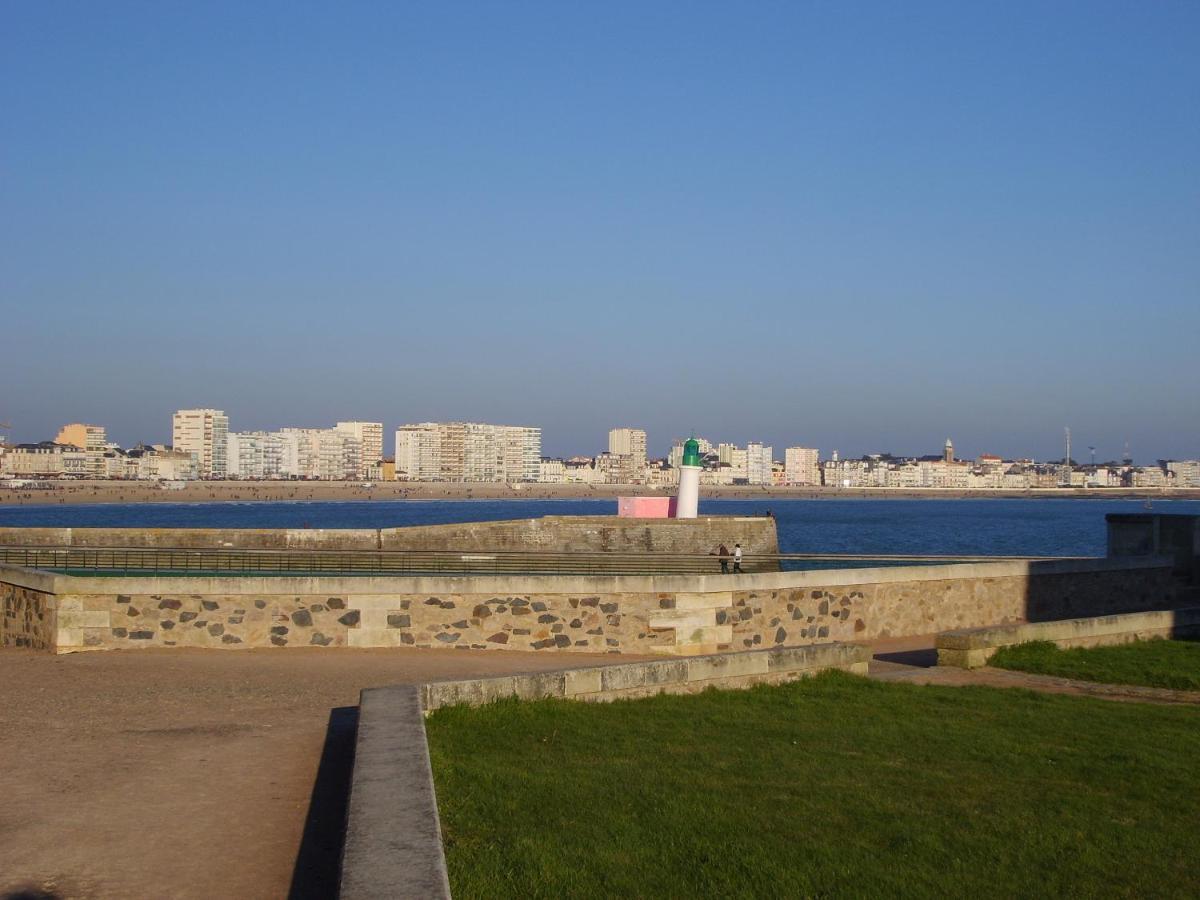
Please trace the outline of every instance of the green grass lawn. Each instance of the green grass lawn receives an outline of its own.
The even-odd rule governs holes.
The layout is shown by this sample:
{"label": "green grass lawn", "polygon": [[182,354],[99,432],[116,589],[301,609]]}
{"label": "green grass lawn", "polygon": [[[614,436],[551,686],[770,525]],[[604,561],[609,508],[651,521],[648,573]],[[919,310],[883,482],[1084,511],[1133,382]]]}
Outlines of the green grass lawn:
{"label": "green grass lawn", "polygon": [[835,672],[796,684],[603,704],[507,701],[480,708],[453,707],[435,712],[427,726],[454,897],[596,897],[1195,896],[1200,893],[1200,708],[1155,706],[987,688],[944,688],[880,683]]}
{"label": "green grass lawn", "polygon": [[1126,644],[1102,647],[1061,649],[1050,642],[1033,642],[1002,648],[988,661],[990,666],[1096,682],[1200,691],[1200,641],[1154,639]]}

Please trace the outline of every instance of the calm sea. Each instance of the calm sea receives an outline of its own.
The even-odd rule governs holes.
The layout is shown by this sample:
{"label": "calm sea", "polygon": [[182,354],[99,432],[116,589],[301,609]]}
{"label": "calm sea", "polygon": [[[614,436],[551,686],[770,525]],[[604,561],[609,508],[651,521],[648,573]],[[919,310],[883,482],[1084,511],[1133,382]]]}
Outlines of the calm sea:
{"label": "calm sea", "polygon": [[[842,553],[1028,555],[1104,555],[1106,512],[1145,512],[1145,501],[1024,499],[922,500],[787,500],[772,502],[713,500],[701,502],[701,512],[718,515],[757,515],[770,509],[776,516],[782,552]],[[0,508],[0,526],[295,528],[373,528],[562,515],[603,515],[616,513],[616,501],[463,500],[459,501],[297,502],[31,506]],[[1200,501],[1154,501],[1155,512],[1200,514]]]}

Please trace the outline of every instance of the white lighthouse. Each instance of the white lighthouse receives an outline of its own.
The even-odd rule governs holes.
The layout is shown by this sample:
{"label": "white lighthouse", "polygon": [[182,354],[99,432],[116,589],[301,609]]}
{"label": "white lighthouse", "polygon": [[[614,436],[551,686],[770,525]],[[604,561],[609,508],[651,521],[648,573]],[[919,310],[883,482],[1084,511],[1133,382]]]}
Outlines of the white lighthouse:
{"label": "white lighthouse", "polygon": [[701,467],[698,442],[694,437],[685,442],[680,469],[679,484],[675,514],[675,518],[696,518],[698,513],[699,482]]}

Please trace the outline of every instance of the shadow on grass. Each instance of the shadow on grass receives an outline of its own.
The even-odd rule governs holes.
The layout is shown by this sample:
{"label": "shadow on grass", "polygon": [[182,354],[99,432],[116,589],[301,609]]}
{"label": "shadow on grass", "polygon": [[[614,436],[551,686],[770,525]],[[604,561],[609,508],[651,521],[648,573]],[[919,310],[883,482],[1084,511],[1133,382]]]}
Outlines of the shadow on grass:
{"label": "shadow on grass", "polygon": [[309,809],[288,895],[291,900],[313,900],[337,896],[341,861],[359,715],[359,707],[341,707],[331,710],[321,759],[311,795]]}

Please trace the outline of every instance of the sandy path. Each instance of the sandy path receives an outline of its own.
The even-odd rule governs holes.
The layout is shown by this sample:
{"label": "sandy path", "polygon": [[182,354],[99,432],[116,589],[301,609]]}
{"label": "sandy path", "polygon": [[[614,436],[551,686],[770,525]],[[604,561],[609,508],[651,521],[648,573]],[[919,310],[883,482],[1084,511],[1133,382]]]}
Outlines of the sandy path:
{"label": "sandy path", "polygon": [[[331,896],[358,694],[366,687],[436,678],[563,668],[614,657],[438,650],[293,650],[206,651],[194,650],[118,652],[57,657],[15,650],[0,650],[0,894],[34,886],[60,897],[230,897],[263,898],[287,896],[297,870],[294,896]],[[319,764],[323,773],[310,818]]]}

